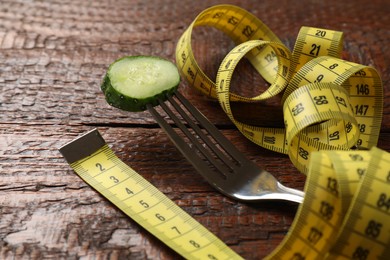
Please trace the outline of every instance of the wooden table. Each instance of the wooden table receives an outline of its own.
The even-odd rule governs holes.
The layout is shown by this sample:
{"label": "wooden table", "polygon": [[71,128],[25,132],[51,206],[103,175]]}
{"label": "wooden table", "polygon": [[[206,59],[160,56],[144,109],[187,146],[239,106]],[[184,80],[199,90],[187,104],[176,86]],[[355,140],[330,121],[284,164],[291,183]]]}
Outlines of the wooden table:
{"label": "wooden table", "polygon": [[[216,1],[171,0],[157,1],[78,1],[74,0],[46,1],[1,0],[0,8],[0,259],[144,259],[177,259],[178,255],[135,223],[82,181],[70,168],[58,151],[59,147],[93,128],[98,128],[117,155],[235,250],[246,259],[259,259],[270,253],[281,241],[289,229],[297,209],[296,204],[283,202],[240,203],[223,196],[208,185],[176,149],[148,113],[127,113],[111,107],[105,101],[99,85],[109,64],[118,58],[127,55],[157,55],[173,60],[177,39],[198,14],[209,6],[224,3],[236,4],[252,12],[270,27],[291,50],[299,30],[303,25],[344,31],[345,35],[343,59],[375,67],[382,76],[385,96],[384,115],[378,147],[390,151],[390,108],[388,103],[390,80],[390,2],[377,0],[365,1]],[[207,100],[183,82],[179,88],[240,150],[262,167],[275,174],[281,182],[291,187],[303,189],[305,177],[295,169],[287,156],[265,150],[245,139],[223,113],[218,104]],[[201,65],[209,75],[213,76],[222,58],[233,45],[224,35],[202,28],[195,37],[194,51]],[[249,67],[234,75],[238,82],[251,87],[257,76]],[[259,113],[257,124],[278,126],[282,122],[272,113]]]}

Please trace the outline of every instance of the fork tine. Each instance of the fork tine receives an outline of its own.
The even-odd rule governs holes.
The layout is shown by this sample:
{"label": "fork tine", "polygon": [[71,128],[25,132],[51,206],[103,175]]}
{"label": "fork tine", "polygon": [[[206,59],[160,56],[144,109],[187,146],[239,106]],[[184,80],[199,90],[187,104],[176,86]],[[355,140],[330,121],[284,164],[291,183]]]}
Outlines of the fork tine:
{"label": "fork tine", "polygon": [[[226,167],[218,161],[213,159],[213,154],[211,154],[209,150],[205,149],[205,148],[190,131],[166,104],[160,100],[159,101],[160,105],[167,114],[187,137],[189,138],[191,142],[203,155],[205,159],[209,161],[219,172],[225,178]],[[202,138],[207,138],[198,126],[192,122],[192,121],[184,111],[180,107],[174,100],[171,96],[168,96],[168,99],[175,108],[178,113],[183,116],[184,120],[190,125],[198,136],[206,143],[205,139]],[[211,147],[214,152],[216,147]]]}
{"label": "fork tine", "polygon": [[[189,125],[194,131],[203,141],[220,160],[232,170],[237,167],[237,163],[236,163],[225,153],[223,151],[227,152],[222,146],[223,150],[219,149],[218,146],[213,143],[212,138],[218,142],[219,141],[214,138],[213,133],[208,132],[210,135],[206,135],[202,130],[190,117],[181,107],[175,100],[171,95],[167,98],[177,111]],[[187,110],[201,126],[207,130],[199,120],[203,119],[204,117],[203,115],[199,115],[195,116],[188,108],[188,107],[192,110],[196,109],[192,106],[188,106],[184,106]],[[187,100],[185,100],[182,95],[180,99],[178,96],[178,100],[183,104]],[[204,155],[211,161],[210,153]],[[211,124],[208,121],[206,122]]]}
{"label": "fork tine", "polygon": [[243,154],[220,132],[214,124],[213,124],[182,95],[180,92],[176,91],[175,94],[178,99],[199,123],[203,128],[205,128],[216,141],[224,150],[226,152],[235,160],[240,164],[241,164],[247,160]]}
{"label": "fork tine", "polygon": [[[210,182],[214,183],[218,183],[222,178],[216,174],[210,173],[211,170],[209,166],[201,157],[194,155],[194,151],[185,141],[173,128],[170,124],[168,124],[165,120],[158,112],[153,106],[148,104],[147,107],[148,111],[150,112],[157,122],[165,131],[168,136],[178,149],[200,174]],[[160,102],[161,105],[164,102]]]}

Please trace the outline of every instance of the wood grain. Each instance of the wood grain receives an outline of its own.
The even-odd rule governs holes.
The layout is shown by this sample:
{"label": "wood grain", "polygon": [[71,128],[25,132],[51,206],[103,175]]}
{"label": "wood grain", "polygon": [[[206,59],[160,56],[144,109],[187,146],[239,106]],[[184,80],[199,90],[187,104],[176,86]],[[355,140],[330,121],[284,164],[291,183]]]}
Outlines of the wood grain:
{"label": "wood grain", "polygon": [[[174,61],[175,46],[178,38],[199,12],[212,5],[226,3],[238,5],[252,12],[270,27],[291,50],[301,26],[313,26],[343,31],[345,35],[343,59],[375,67],[381,75],[385,94],[384,115],[378,147],[390,151],[390,108],[388,103],[390,78],[390,21],[388,1],[277,1],[216,1],[169,0],[159,1],[78,1],[74,0],[52,1],[2,0],[0,6],[0,255],[0,259],[175,259],[179,256],[118,210],[76,176],[58,152],[59,147],[92,128],[97,127],[116,154],[246,259],[259,259],[267,255],[280,243],[293,221],[297,206],[291,203],[282,202],[247,204],[228,199],[209,186],[183,158],[147,112],[137,113],[123,112],[109,106],[100,90],[101,80],[109,64],[116,59],[125,55],[158,55]],[[267,151],[246,140],[234,127],[217,103],[204,98],[183,82],[179,88],[240,150],[262,167],[273,173],[285,184],[302,190],[306,179],[292,165],[287,156]],[[220,61],[233,45],[224,35],[207,28],[198,28],[194,36],[194,54],[209,76],[214,77]],[[258,117],[253,123],[266,126],[279,126],[283,123],[278,97],[261,110],[255,111],[249,106],[244,110],[236,110],[237,116],[245,119],[249,111]],[[243,63],[233,79],[239,88],[255,91],[253,81],[262,89],[266,85],[247,64]]]}

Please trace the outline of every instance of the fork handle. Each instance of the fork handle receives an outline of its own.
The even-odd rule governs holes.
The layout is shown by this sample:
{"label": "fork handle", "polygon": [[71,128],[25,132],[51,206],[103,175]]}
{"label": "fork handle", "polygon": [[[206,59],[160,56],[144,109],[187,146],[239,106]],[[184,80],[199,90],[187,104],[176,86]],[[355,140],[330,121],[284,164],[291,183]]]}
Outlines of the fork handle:
{"label": "fork handle", "polygon": [[[290,188],[285,186],[280,183],[277,183],[277,187],[279,192],[280,192],[280,199],[287,200],[299,203],[302,203],[304,198],[304,192],[301,191],[296,189]],[[273,196],[277,197],[279,193],[275,193]]]}
{"label": "fork handle", "polygon": [[304,192],[295,189],[289,188],[279,183],[275,184],[277,185],[276,190],[274,188],[271,192],[271,190],[262,190],[259,195],[254,194],[257,192],[251,192],[246,194],[241,191],[236,193],[232,196],[231,194],[226,194],[234,199],[238,199],[244,201],[249,201],[272,200],[281,200],[294,202],[298,203],[302,203],[304,199]]}

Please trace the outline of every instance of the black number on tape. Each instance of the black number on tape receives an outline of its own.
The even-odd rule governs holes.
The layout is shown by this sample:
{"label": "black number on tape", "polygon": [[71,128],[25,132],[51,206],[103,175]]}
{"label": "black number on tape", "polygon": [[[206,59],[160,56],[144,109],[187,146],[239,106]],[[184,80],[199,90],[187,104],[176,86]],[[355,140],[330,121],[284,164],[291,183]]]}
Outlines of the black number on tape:
{"label": "black number on tape", "polygon": [[332,141],[339,140],[339,136],[340,138],[339,133],[340,135],[339,131],[335,131],[335,132],[330,134],[329,136],[329,140]]}
{"label": "black number on tape", "polygon": [[377,203],[377,207],[381,209],[384,209],[385,211],[389,211],[390,207],[390,198],[386,195],[388,194],[382,193],[381,193],[378,199]]}
{"label": "black number on tape", "polygon": [[254,32],[254,29],[250,26],[248,25],[243,29],[242,34],[244,35],[248,38],[250,38]]}
{"label": "black number on tape", "polygon": [[355,76],[366,76],[366,72],[362,70],[357,72],[356,71]]}
{"label": "black number on tape", "polygon": [[165,217],[164,218],[161,214],[157,213],[156,215],[155,213],[156,218],[160,220],[161,221],[165,221],[166,220]]}
{"label": "black number on tape", "polygon": [[114,176],[110,176],[110,179],[115,183],[119,183],[119,180]]}
{"label": "black number on tape", "polygon": [[196,248],[200,248],[200,245],[196,242],[193,240],[191,240],[188,242]]}
{"label": "black number on tape", "polygon": [[369,107],[368,105],[356,105],[355,108],[355,114],[358,115],[366,115]]}
{"label": "black number on tape", "polygon": [[269,63],[270,63],[276,59],[276,55],[274,51],[271,51],[271,52],[265,55],[264,59]]}
{"label": "black number on tape", "polygon": [[308,235],[307,239],[310,243],[315,244],[320,240],[323,235],[323,233],[321,231],[314,227],[313,226],[310,230],[309,234]]}
{"label": "black number on tape", "polygon": [[213,18],[217,19],[221,18],[224,14],[223,12],[218,12],[214,14]]}
{"label": "black number on tape", "polygon": [[95,165],[101,172],[106,170],[105,169],[102,165],[103,164],[97,163]]}
{"label": "black number on tape", "polygon": [[358,84],[357,86],[356,84],[357,94],[360,95],[369,95],[370,89],[369,91],[369,86],[366,84]]}
{"label": "black number on tape", "polygon": [[335,98],[337,103],[344,106],[345,107],[347,107],[347,104],[344,98],[337,96]]}
{"label": "black number on tape", "polygon": [[366,125],[364,124],[358,124],[359,130],[361,133],[364,133],[366,129]]}
{"label": "black number on tape", "polygon": [[173,226],[171,229],[176,231],[179,235],[182,234],[176,226]]}
{"label": "black number on tape", "polygon": [[278,48],[279,53],[282,57],[287,58],[287,54],[286,53],[282,48]]}
{"label": "black number on tape", "polygon": [[292,110],[293,116],[297,116],[299,114],[304,111],[304,108],[302,103],[300,103],[296,105]]}
{"label": "black number on tape", "polygon": [[308,160],[309,152],[303,148],[301,146],[299,149],[299,156],[305,160]]}
{"label": "black number on tape", "polygon": [[318,56],[320,49],[321,46],[316,44],[312,44],[311,48],[312,46],[312,48],[310,52],[310,54],[314,56]]}
{"label": "black number on tape", "polygon": [[314,98],[313,98],[315,102],[316,105],[322,105],[327,104],[329,103],[326,96],[322,95],[320,96],[314,96]]}
{"label": "black number on tape", "polygon": [[361,155],[357,154],[349,154],[349,157],[354,161],[363,161],[363,157]]}
{"label": "black number on tape", "polygon": [[297,252],[295,252],[291,259],[292,260],[305,260],[305,258],[301,253]]}
{"label": "black number on tape", "polygon": [[320,213],[323,217],[324,219],[329,220],[333,217],[334,207],[329,203],[325,201],[322,201],[321,204],[320,209]]}
{"label": "black number on tape", "polygon": [[187,59],[187,57],[185,51],[183,51],[181,55],[183,65],[186,61]]}
{"label": "black number on tape", "polygon": [[193,81],[195,77],[195,73],[194,73],[192,68],[189,67],[187,71],[187,73],[191,78]]}
{"label": "black number on tape", "polygon": [[218,260],[218,258],[211,254],[208,254],[208,258],[214,260]]}
{"label": "black number on tape", "polygon": [[338,194],[338,186],[337,179],[329,177],[328,178],[327,189],[332,193],[337,196]]}
{"label": "black number on tape", "polygon": [[364,248],[360,246],[358,246],[354,252],[352,256],[352,259],[355,260],[355,259],[358,260],[364,260],[368,259],[369,254],[370,252],[369,250]]}
{"label": "black number on tape", "polygon": [[233,25],[237,25],[239,21],[239,19],[237,17],[233,16],[232,16],[228,19],[228,23],[232,24]]}
{"label": "black number on tape", "polygon": [[326,35],[326,31],[322,30],[317,30],[315,35],[319,37],[325,37]]}
{"label": "black number on tape", "polygon": [[365,234],[373,238],[377,238],[380,234],[382,226],[382,223],[378,222],[374,220],[370,220],[365,230]]}
{"label": "black number on tape", "polygon": [[142,200],[140,200],[139,203],[145,208],[149,208],[149,204]]}
{"label": "black number on tape", "polygon": [[264,141],[265,143],[274,144],[275,144],[276,140],[276,138],[272,136],[264,136],[263,142]]}
{"label": "black number on tape", "polygon": [[362,168],[358,168],[357,171],[358,176],[361,178],[363,177],[366,171],[366,169]]}
{"label": "black number on tape", "polygon": [[352,123],[350,122],[349,121],[346,125],[346,132],[349,133],[352,131],[353,127]]}
{"label": "black number on tape", "polygon": [[314,82],[317,83],[321,82],[323,80],[324,76],[325,75],[321,74],[320,75],[319,74]]}

